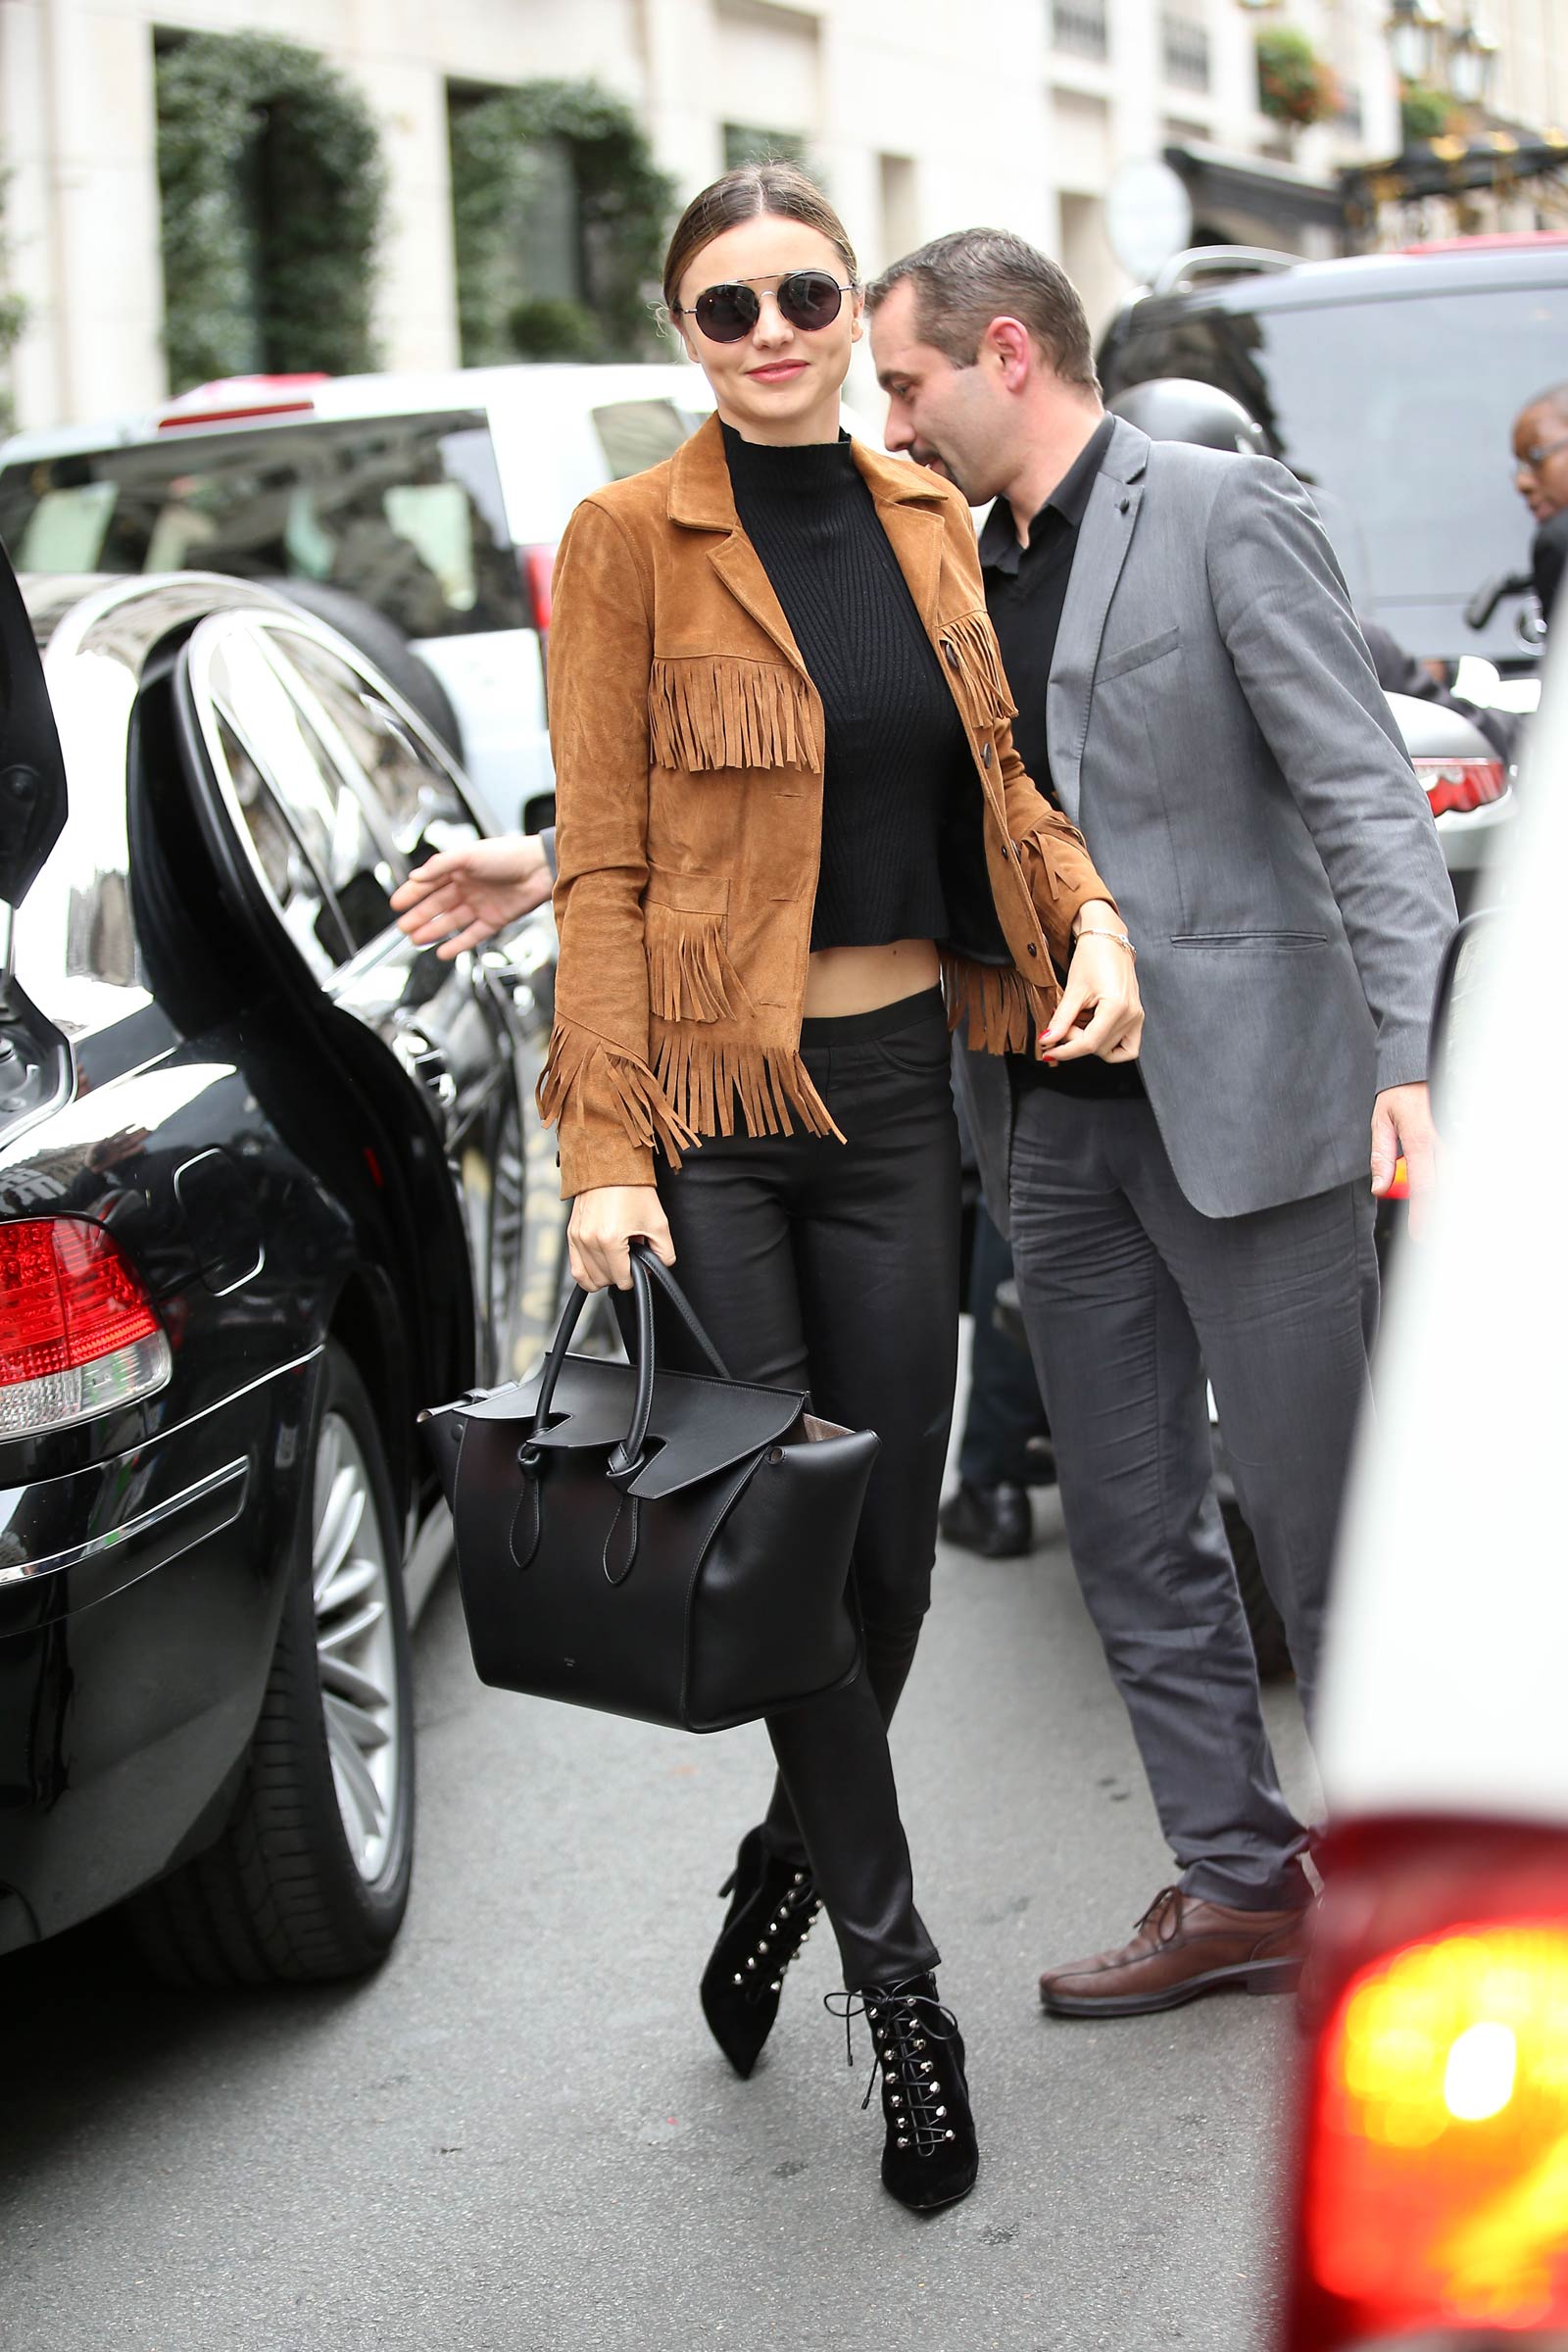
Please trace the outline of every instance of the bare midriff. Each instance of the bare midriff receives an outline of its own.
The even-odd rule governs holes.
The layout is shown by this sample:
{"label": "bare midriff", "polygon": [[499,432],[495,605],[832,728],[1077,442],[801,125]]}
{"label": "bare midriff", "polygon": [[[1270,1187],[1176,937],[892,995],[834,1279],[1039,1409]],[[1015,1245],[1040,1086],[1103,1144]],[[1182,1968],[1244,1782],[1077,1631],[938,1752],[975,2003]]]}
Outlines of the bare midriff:
{"label": "bare midriff", "polygon": [[838,947],[815,952],[808,959],[804,1014],[807,1018],[836,1017],[877,1009],[940,984],[940,959],[936,946],[931,940],[908,940],[873,947]]}

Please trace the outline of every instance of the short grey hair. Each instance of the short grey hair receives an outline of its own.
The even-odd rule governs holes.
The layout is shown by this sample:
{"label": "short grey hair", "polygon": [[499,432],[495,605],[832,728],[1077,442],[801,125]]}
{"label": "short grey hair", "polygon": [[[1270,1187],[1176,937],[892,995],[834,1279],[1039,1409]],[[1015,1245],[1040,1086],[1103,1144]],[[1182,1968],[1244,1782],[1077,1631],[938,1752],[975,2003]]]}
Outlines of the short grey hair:
{"label": "short grey hair", "polygon": [[982,227],[947,233],[894,264],[867,288],[866,307],[872,315],[898,284],[908,282],[914,289],[917,335],[959,368],[974,366],[986,328],[999,317],[1016,318],[1026,328],[1061,380],[1098,395],[1100,387],[1088,318],[1075,285],[1059,266],[1015,233]]}

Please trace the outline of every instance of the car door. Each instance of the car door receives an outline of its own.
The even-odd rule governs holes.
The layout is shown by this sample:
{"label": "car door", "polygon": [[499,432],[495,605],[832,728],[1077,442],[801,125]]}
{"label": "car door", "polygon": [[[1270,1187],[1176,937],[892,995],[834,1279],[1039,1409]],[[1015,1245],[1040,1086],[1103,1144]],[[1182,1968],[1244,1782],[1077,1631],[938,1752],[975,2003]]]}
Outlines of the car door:
{"label": "car door", "polygon": [[427,1122],[443,1156],[460,1222],[476,1325],[474,1362],[482,1379],[510,1376],[523,1351],[527,1106],[518,990],[500,983],[495,960],[465,955],[448,963],[413,948],[395,926],[389,896],[424,857],[474,838],[481,828],[456,769],[414,713],[351,647],[315,623],[280,612],[217,613],[197,626],[181,658],[181,690],[204,751],[211,795],[207,809],[258,921],[279,938],[310,992],[381,1044],[407,1079],[408,1117]]}

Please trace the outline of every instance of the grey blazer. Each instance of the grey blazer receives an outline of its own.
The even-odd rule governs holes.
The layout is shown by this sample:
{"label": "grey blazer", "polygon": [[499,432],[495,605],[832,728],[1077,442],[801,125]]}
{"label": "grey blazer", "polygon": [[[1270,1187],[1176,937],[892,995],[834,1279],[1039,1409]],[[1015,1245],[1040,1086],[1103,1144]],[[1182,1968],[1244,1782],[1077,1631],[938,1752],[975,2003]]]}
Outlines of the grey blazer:
{"label": "grey blazer", "polygon": [[[1424,1076],[1433,990],[1455,910],[1438,836],[1353,616],[1346,587],[1308,497],[1275,462],[1160,442],[1118,419],[1082,524],[1046,700],[1053,785],[1119,902],[1135,943],[1147,1017],[1141,1064],[1154,1115],[1184,1196],[1206,1216],[1234,1217],[1367,1175],[1374,1093]],[[957,1054],[992,1212],[1004,1223],[1012,1108],[1004,1064],[989,1055]]]}

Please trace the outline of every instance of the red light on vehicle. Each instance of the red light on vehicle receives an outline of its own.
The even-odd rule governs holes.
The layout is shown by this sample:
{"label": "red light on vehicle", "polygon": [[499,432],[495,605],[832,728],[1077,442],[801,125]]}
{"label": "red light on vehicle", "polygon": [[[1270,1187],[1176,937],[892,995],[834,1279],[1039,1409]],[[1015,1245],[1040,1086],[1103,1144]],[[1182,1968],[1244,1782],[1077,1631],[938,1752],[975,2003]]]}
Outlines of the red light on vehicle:
{"label": "red light on vehicle", "polygon": [[300,387],[329,381],[323,371],[303,371],[273,375],[262,374],[223,379],[198,386],[182,396],[157,420],[159,432],[315,412],[315,400],[301,395]]}
{"label": "red light on vehicle", "polygon": [[[1500,1902],[1511,1856],[1493,1878],[1474,1825],[1458,1832],[1457,1868],[1442,1874],[1430,1849],[1413,1862],[1418,1909],[1426,1909],[1446,1875],[1448,1924],[1390,1941],[1345,1979],[1318,2036],[1308,2087],[1297,2228],[1297,2276],[1288,2341],[1291,2352],[1329,2352],[1433,2334],[1454,2339],[1568,2328],[1568,1838],[1557,1833],[1514,1833],[1516,1851],[1527,1856],[1538,1838],[1555,1851],[1548,1874],[1537,1855],[1514,1873],[1514,1903]],[[1400,1909],[1399,1869],[1384,1854],[1378,1876],[1344,1886],[1329,1848],[1324,1913],[1333,1946],[1330,1905],[1367,1927],[1384,1904]],[[1478,1898],[1473,1914],[1457,1907],[1468,1879]]]}
{"label": "red light on vehicle", "polygon": [[0,1437],[68,1423],[151,1392],[168,1379],[170,1364],[169,1342],[134,1271],[105,1228],[81,1219],[64,1217],[0,1223]]}
{"label": "red light on vehicle", "polygon": [[1505,766],[1497,760],[1449,760],[1417,758],[1411,762],[1426,793],[1435,817],[1451,812],[1468,813],[1502,797],[1508,787]]}
{"label": "red light on vehicle", "polygon": [[551,625],[553,595],[553,579],[556,552],[554,546],[530,545],[519,551],[519,562],[530,610],[531,624],[541,636],[547,636]]}

